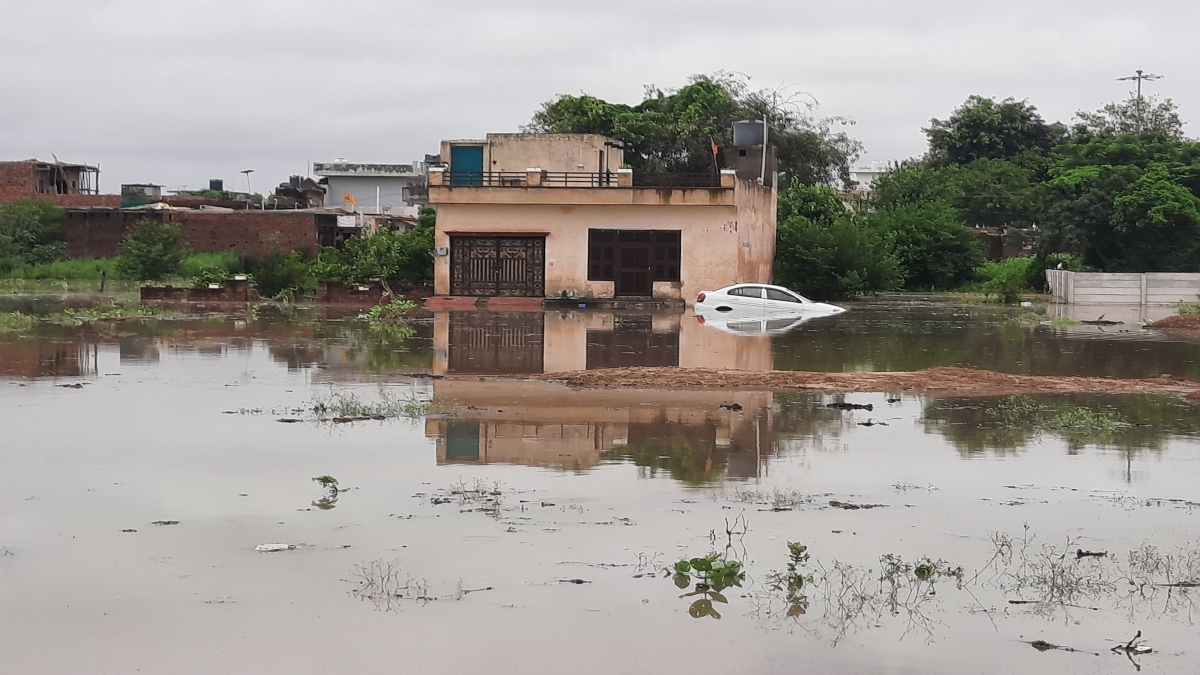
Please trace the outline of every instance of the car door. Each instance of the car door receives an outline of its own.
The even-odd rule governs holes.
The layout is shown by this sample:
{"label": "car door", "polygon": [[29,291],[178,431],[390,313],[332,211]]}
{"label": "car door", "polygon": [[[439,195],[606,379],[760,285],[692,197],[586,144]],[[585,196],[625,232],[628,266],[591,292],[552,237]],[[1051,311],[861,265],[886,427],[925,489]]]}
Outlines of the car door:
{"label": "car door", "polygon": [[753,285],[735,286],[726,292],[726,298],[730,306],[739,314],[749,316],[761,316],[765,311],[764,287]]}
{"label": "car door", "polygon": [[773,288],[765,288],[765,310],[771,314],[795,314],[804,311],[805,305],[800,297],[785,290]]}

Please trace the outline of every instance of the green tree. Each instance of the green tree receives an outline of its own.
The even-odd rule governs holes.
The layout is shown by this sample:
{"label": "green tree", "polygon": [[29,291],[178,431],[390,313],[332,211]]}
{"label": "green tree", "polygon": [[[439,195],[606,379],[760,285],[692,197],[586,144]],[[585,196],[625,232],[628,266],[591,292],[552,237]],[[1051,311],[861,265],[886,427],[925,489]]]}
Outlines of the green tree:
{"label": "green tree", "polygon": [[38,264],[69,258],[61,226],[65,211],[47,200],[22,199],[0,206],[0,259],[7,258],[19,263]]}
{"label": "green tree", "polygon": [[270,298],[292,300],[315,290],[316,280],[312,267],[305,259],[302,251],[293,251],[289,253],[283,253],[272,243],[271,248],[252,265],[253,282],[260,296]]}
{"label": "green tree", "polygon": [[616,104],[588,95],[561,95],[544,103],[533,115],[525,131],[556,133],[595,133],[610,136],[625,143],[625,160],[638,172],[658,173],[669,172],[707,173],[715,170],[711,145],[731,145],[733,121],[767,117],[771,143],[776,146],[780,171],[809,185],[843,185],[848,181],[850,165],[861,153],[862,145],[834,126],[853,123],[845,118],[815,116],[817,101],[777,89],[750,90],[745,78],[719,72],[713,75],[696,75],[679,90],[646,86],[643,102],[636,105]]}
{"label": "green tree", "polygon": [[875,229],[867,227],[841,205],[834,190],[826,188],[806,187],[796,179],[781,198],[781,203],[787,204],[788,215],[778,223],[775,266],[775,282],[817,299],[834,299],[898,288],[904,279],[900,263],[892,252],[894,245],[888,236]]}
{"label": "green tree", "polygon": [[1080,111],[1075,114],[1080,125],[1093,135],[1114,137],[1129,134],[1151,134],[1178,141],[1184,140],[1183,121],[1178,112],[1178,107],[1171,98],[1161,99],[1154,95],[1138,98],[1135,93],[1123,101],[1110,103],[1095,111]]}
{"label": "green tree", "polygon": [[179,226],[166,223],[157,223],[147,220],[140,220],[135,224],[118,246],[117,269],[124,278],[139,280],[159,280],[177,274],[187,251],[183,245],[183,232]]}
{"label": "green tree", "polygon": [[1156,162],[1150,165],[1137,180],[1113,198],[1113,212],[1111,220],[1114,231],[1123,238],[1125,253],[1123,266],[1129,269],[1171,272],[1200,271],[1200,198],[1175,180],[1167,166]]}
{"label": "green tree", "polygon": [[1011,159],[1028,152],[1046,152],[1061,140],[1067,130],[1060,124],[1047,124],[1035,107],[1027,102],[1008,98],[998,102],[994,99],[972,95],[945,120],[932,119],[928,128],[923,129],[929,140],[929,159],[937,165],[956,164],[967,164],[979,159]]}
{"label": "green tree", "polygon": [[868,225],[884,234],[892,243],[894,254],[904,272],[906,288],[917,290],[942,290],[955,288],[972,279],[976,268],[984,263],[982,240],[974,230],[963,223],[955,209],[944,201],[935,201],[922,204],[897,205],[875,211],[867,216]]}

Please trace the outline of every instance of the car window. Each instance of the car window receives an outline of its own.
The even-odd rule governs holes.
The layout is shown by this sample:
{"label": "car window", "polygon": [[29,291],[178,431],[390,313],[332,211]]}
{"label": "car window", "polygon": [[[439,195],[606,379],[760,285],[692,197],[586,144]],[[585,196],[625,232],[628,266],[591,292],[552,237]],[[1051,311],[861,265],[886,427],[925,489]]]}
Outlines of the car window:
{"label": "car window", "polygon": [[742,332],[759,332],[762,328],[762,323],[757,321],[741,321],[737,322],[731,322],[726,325],[730,330]]}
{"label": "car window", "polygon": [[775,289],[767,288],[766,291],[767,298],[771,300],[798,303],[802,303],[801,299],[785,291]]}
{"label": "car window", "polygon": [[735,287],[727,291],[727,295],[757,298],[761,298],[763,289],[762,287],[754,286]]}
{"label": "car window", "polygon": [[766,330],[781,330],[789,327],[797,320],[793,318],[786,319],[775,319],[766,321]]}

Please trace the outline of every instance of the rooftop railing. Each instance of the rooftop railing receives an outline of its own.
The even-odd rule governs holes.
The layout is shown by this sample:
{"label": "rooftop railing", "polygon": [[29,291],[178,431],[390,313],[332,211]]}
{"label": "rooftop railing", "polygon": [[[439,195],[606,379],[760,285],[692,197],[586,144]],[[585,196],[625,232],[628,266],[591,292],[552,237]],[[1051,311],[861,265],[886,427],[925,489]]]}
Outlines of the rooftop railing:
{"label": "rooftop railing", "polygon": [[615,187],[684,188],[733,188],[733,171],[723,171],[719,174],[709,173],[638,173],[625,169],[614,172],[557,172],[531,169],[517,172],[433,170],[430,173],[429,185],[434,186],[459,187],[573,187],[592,188]]}

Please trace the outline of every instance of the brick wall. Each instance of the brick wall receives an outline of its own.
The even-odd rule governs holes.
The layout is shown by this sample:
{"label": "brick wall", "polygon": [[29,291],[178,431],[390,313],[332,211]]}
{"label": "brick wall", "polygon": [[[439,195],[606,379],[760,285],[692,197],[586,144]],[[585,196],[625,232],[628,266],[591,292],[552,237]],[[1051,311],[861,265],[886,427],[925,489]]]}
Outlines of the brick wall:
{"label": "brick wall", "polygon": [[120,205],[120,195],[66,194],[65,195],[41,194],[36,193],[36,183],[34,175],[34,167],[40,162],[30,161],[17,161],[13,162],[0,162],[0,203],[6,203],[25,198],[47,199],[61,207],[116,207]]}
{"label": "brick wall", "polygon": [[313,254],[317,251],[317,215],[312,213],[298,213],[286,211],[221,211],[89,209],[67,210],[63,226],[65,238],[72,258],[116,256],[118,245],[129,228],[141,219],[177,224],[183,229],[185,247],[197,252],[233,251],[257,258],[270,250],[274,238],[279,250],[287,252],[297,248]]}
{"label": "brick wall", "polygon": [[[348,286],[337,281],[318,281],[317,302],[324,304],[341,304],[357,306],[367,306],[385,303],[383,285],[377,281],[369,282],[363,286],[366,290],[359,290],[359,286]],[[392,285],[391,290],[398,296],[418,303],[423,299],[432,295],[432,287],[428,285]]]}

